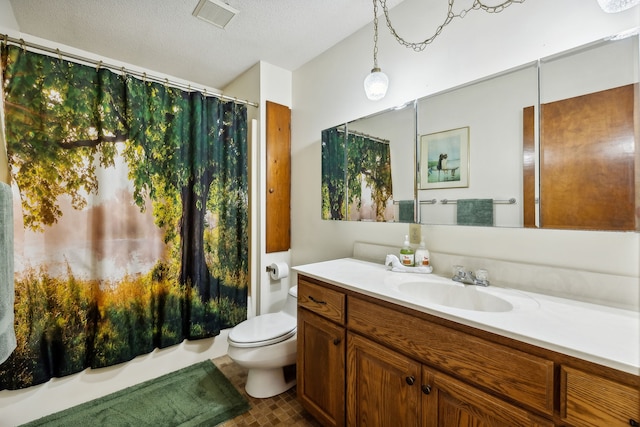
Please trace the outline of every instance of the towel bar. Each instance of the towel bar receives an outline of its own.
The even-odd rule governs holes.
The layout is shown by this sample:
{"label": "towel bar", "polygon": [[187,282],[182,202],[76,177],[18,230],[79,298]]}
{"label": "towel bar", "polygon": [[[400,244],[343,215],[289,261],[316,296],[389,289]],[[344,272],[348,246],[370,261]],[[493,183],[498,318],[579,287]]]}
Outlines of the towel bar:
{"label": "towel bar", "polygon": [[418,202],[421,204],[436,204],[437,202],[437,200],[435,199],[431,199],[427,200],[422,200]]}
{"label": "towel bar", "polygon": [[[509,199],[502,200],[494,199],[493,202],[495,204],[513,204],[517,203],[515,198],[511,198]],[[457,199],[442,199],[440,202],[443,204],[455,204],[457,203]]]}

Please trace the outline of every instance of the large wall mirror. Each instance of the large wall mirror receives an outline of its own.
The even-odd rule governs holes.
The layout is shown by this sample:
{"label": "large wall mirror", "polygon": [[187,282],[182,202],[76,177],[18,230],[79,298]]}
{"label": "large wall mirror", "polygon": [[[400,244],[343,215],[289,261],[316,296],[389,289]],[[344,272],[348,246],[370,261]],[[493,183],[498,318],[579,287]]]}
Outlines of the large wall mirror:
{"label": "large wall mirror", "polygon": [[[342,217],[331,219],[414,222],[437,224],[596,230],[636,231],[640,229],[640,157],[637,147],[640,136],[640,91],[639,86],[640,48],[637,34],[624,38],[603,40],[417,100],[407,108],[389,110],[323,131],[323,208],[329,192],[325,172],[325,155],[332,143],[324,136],[341,128],[343,147],[348,147],[348,130],[389,141],[392,191],[384,201],[387,217],[373,216],[360,209],[367,193],[365,183],[359,182],[361,191],[347,203]],[[348,168],[359,162],[348,159],[359,154],[347,149],[343,154],[343,193],[349,193]]]}

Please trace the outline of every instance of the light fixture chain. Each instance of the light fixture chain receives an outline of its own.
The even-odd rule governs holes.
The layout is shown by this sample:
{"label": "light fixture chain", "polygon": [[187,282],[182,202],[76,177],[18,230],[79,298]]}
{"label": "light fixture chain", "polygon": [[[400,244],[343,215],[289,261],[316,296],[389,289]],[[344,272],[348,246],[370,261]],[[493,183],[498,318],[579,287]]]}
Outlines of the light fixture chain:
{"label": "light fixture chain", "polygon": [[377,1],[382,5],[387,25],[391,33],[401,45],[412,49],[417,52],[423,51],[429,44],[433,42],[442,31],[444,27],[450,23],[455,18],[464,18],[469,11],[480,9],[488,13],[500,13],[509,6],[514,3],[524,3],[525,0],[506,0],[501,4],[494,6],[489,6],[485,4],[480,0],[474,0],[473,4],[468,9],[462,9],[459,13],[455,13],[453,9],[455,0],[448,0],[448,11],[445,19],[442,24],[437,27],[433,35],[420,42],[411,42],[407,41],[398,34],[394,28],[391,22],[387,5],[385,0],[373,0],[374,4],[374,64],[377,60]]}
{"label": "light fixture chain", "polygon": [[379,0],[373,0],[374,18],[374,48],[373,53],[374,65],[374,69],[378,68],[377,58],[378,48],[377,43],[378,45],[378,8],[377,1]]}

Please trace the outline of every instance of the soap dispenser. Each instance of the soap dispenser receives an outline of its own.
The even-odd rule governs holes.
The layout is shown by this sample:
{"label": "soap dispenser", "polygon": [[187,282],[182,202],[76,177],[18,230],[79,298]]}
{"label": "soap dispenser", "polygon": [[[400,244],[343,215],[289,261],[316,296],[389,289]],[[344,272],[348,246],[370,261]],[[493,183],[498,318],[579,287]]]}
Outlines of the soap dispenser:
{"label": "soap dispenser", "polygon": [[405,239],[402,247],[400,251],[400,259],[401,263],[405,266],[414,266],[415,259],[414,256],[414,251],[410,244],[408,235],[405,235]]}
{"label": "soap dispenser", "polygon": [[422,238],[418,248],[415,252],[415,266],[430,266],[430,255],[428,250],[425,245],[424,238]]}

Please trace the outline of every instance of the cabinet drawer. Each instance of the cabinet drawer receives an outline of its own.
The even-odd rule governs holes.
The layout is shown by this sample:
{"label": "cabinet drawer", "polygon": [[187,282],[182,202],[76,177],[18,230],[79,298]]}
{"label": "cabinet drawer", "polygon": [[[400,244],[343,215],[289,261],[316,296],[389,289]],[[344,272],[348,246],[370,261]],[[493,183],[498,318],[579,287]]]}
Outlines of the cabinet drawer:
{"label": "cabinet drawer", "polygon": [[[572,368],[563,366],[561,370],[561,415],[569,423],[576,426],[611,426],[609,427],[636,425],[640,422],[640,390],[626,385]],[[634,419],[637,424],[632,424]]]}
{"label": "cabinet drawer", "polygon": [[298,282],[298,305],[342,325],[345,323],[345,304],[346,298],[344,294],[315,284],[300,278]]}
{"label": "cabinet drawer", "polygon": [[554,362],[499,344],[403,313],[358,299],[349,297],[348,329],[357,331],[437,369],[450,374],[469,383],[497,393],[506,398],[514,400],[549,415],[553,413]]}

